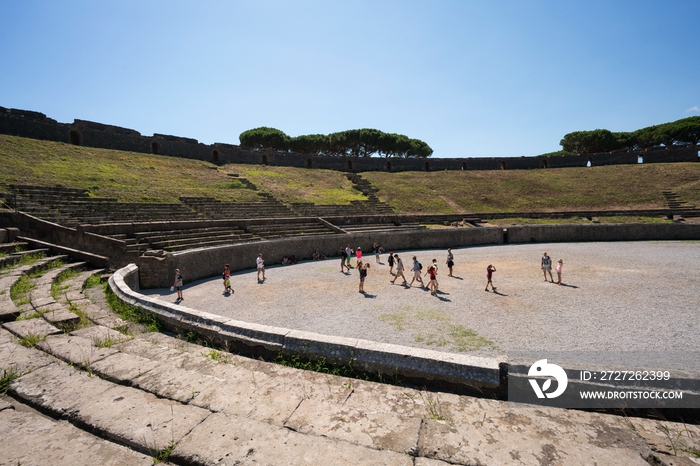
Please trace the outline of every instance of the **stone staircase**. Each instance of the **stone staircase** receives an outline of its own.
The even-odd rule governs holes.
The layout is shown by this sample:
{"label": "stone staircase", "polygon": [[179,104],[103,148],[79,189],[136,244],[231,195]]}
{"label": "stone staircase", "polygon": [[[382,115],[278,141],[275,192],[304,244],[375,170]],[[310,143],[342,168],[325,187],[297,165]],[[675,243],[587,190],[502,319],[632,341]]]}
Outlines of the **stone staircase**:
{"label": "stone staircase", "polygon": [[[249,465],[258,464],[447,466],[481,464],[562,465],[605,464],[644,465],[691,465],[693,448],[700,447],[700,427],[695,425],[540,407],[534,408],[510,406],[507,402],[469,397],[300,370],[229,353],[156,332],[124,334],[114,329],[124,329],[123,321],[89,297],[83,285],[96,271],[79,271],[55,287],[52,296],[57,303],[84,310],[83,324],[62,330],[41,316],[5,322],[0,330],[0,374],[10,397],[0,395],[0,435],[4,442],[0,464],[109,465],[162,463],[182,465]],[[44,298],[61,273],[57,268],[36,278],[36,299]],[[678,449],[667,440],[683,437],[685,449]],[[29,268],[15,267],[9,275],[20,276],[29,273]],[[9,282],[0,282],[0,296],[9,295]]]}
{"label": "stone staircase", "polygon": [[686,202],[676,193],[670,190],[663,190],[662,193],[664,197],[666,203],[669,209],[676,211],[683,210],[681,211],[695,210],[697,207]]}
{"label": "stone staircase", "polygon": [[380,201],[376,194],[379,190],[373,187],[370,182],[364,179],[361,175],[353,173],[348,173],[347,177],[353,184],[354,189],[359,190],[368,197],[368,201],[365,202],[369,208],[369,212],[375,214],[390,214],[394,213],[393,209],[387,204]]}

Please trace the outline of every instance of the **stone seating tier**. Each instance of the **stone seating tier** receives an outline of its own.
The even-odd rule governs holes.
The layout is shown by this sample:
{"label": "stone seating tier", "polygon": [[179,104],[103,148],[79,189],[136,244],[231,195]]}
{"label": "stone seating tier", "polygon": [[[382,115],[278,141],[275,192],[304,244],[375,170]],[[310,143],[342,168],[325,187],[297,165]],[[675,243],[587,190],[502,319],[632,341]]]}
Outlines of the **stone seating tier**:
{"label": "stone seating tier", "polygon": [[110,235],[110,237],[124,241],[128,252],[142,252],[149,249],[161,249],[172,252],[200,247],[236,243],[246,241],[256,241],[262,239],[237,227],[215,227],[213,228],[201,228],[178,230],[145,231],[135,232],[129,235],[125,234]]}
{"label": "stone seating tier", "polygon": [[313,222],[306,222],[302,223],[271,224],[267,225],[254,224],[248,226],[248,230],[255,235],[265,238],[277,238],[287,236],[312,235],[319,235],[336,234],[336,231],[322,224]]}
{"label": "stone seating tier", "polygon": [[410,223],[403,223],[399,225],[392,223],[366,224],[346,225],[337,225],[342,229],[350,233],[365,232],[374,232],[389,231],[406,230],[425,229],[426,227],[417,223],[412,222]]}
{"label": "stone seating tier", "polygon": [[270,196],[260,196],[265,201],[255,202],[222,202],[216,199],[206,197],[202,198],[184,197],[179,198],[182,202],[190,206],[202,215],[209,218],[259,218],[282,217],[293,217],[297,215],[294,212],[282,203]]}

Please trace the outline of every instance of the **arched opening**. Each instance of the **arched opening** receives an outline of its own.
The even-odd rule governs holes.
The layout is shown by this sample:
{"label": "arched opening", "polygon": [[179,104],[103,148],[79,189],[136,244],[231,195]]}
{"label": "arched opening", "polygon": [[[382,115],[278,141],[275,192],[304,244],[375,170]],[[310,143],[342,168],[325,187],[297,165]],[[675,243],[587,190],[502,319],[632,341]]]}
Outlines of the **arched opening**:
{"label": "arched opening", "polygon": [[642,155],[638,155],[637,162],[638,164],[642,164],[644,163],[643,161],[643,157]]}
{"label": "arched opening", "polygon": [[466,170],[467,168],[467,164],[466,162],[462,162],[461,167],[462,170]]}
{"label": "arched opening", "polygon": [[262,154],[261,159],[261,164],[266,165],[268,164],[268,158],[267,154]]}
{"label": "arched opening", "polygon": [[212,155],[213,162],[219,162],[219,151],[217,150],[213,150]]}
{"label": "arched opening", "polygon": [[351,160],[347,160],[346,163],[346,169],[348,170],[352,170],[353,168],[353,164]]}
{"label": "arched opening", "polygon": [[151,153],[154,154],[159,154],[160,150],[160,145],[158,142],[154,141],[152,141],[151,144]]}
{"label": "arched opening", "polygon": [[312,168],[312,160],[311,158],[307,158],[306,161],[306,168]]}
{"label": "arched opening", "polygon": [[69,135],[70,137],[70,143],[73,145],[81,145],[81,136],[79,132],[75,130],[71,130]]}
{"label": "arched opening", "polygon": [[[392,167],[392,165],[390,161],[386,161],[386,169],[387,171],[391,171]],[[699,154],[700,156],[700,151]]]}
{"label": "arched opening", "polygon": [[501,170],[505,170],[506,168],[506,163],[505,161],[501,161],[500,164],[500,168]]}
{"label": "arched opening", "polygon": [[587,160],[586,167],[591,167],[592,165],[592,159],[590,158]]}
{"label": "arched opening", "polygon": [[548,164],[546,159],[542,159],[541,162],[540,167],[543,168],[548,168]]}
{"label": "arched opening", "polygon": [[430,171],[430,169],[429,162],[425,161],[427,162],[424,162],[423,167],[424,171]]}

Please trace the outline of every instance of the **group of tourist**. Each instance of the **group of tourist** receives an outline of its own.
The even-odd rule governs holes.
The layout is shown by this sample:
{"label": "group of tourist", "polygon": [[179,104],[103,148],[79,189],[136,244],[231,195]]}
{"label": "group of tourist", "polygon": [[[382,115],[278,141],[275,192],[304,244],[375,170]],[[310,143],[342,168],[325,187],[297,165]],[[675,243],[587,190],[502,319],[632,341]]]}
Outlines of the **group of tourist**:
{"label": "group of tourist", "polygon": [[[393,278],[390,283],[394,284],[399,277],[403,280],[403,285],[411,287],[416,280],[420,283],[421,287],[427,288],[422,277],[429,276],[428,288],[433,296],[437,295],[439,288],[439,284],[437,279],[438,271],[437,259],[433,258],[431,263],[426,272],[422,274],[423,266],[418,260],[416,255],[412,256],[411,270],[413,274],[412,279],[409,284],[404,274],[405,266],[400,256],[392,251],[389,255],[387,261],[390,268],[389,273]],[[359,292],[364,294],[364,283],[370,268],[369,262],[363,262],[361,246],[354,250],[348,245],[344,248],[340,248],[341,272],[349,272],[351,268],[351,259],[354,254],[356,261],[356,268],[359,273]],[[545,250],[541,259],[541,268],[546,283],[548,273],[551,282],[555,284],[552,274],[552,260]],[[180,269],[176,269],[174,282],[171,291],[177,291],[177,302],[182,301],[183,278]],[[231,284],[230,264],[226,263],[224,267],[223,277],[224,293],[229,294],[234,293]],[[263,255],[261,252],[256,259],[257,277],[258,282],[265,281],[265,271]],[[497,290],[493,283],[493,273],[497,271],[495,266],[488,264],[486,271],[487,284],[484,291],[489,291],[489,285],[495,294]],[[453,277],[454,256],[450,247],[447,251],[446,264],[449,272],[448,277]],[[375,241],[372,251],[375,255],[375,262],[380,263],[380,255],[385,250]],[[555,268],[558,279],[556,284],[561,285],[561,277],[563,265],[563,260],[559,259]],[[283,260],[283,264],[293,264],[297,262],[292,254],[293,261],[290,261],[287,255]],[[314,260],[326,257],[315,251]]]}

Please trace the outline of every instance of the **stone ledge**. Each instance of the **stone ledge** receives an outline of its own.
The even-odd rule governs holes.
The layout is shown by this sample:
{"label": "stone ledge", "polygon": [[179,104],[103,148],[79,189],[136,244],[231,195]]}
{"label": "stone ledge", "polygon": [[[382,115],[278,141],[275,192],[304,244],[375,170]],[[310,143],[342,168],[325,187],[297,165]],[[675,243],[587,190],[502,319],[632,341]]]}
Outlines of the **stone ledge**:
{"label": "stone ledge", "polygon": [[156,314],[165,326],[177,330],[192,330],[220,344],[241,344],[251,347],[261,347],[268,351],[291,353],[301,353],[310,358],[325,358],[339,363],[350,362],[366,370],[417,379],[454,384],[479,389],[498,389],[502,380],[501,365],[506,363],[493,358],[478,357],[413,348],[370,341],[332,336],[238,321],[145,296],[132,290],[126,283],[139,274],[136,264],[131,264],[116,271],[109,280],[109,286],[121,300]]}

